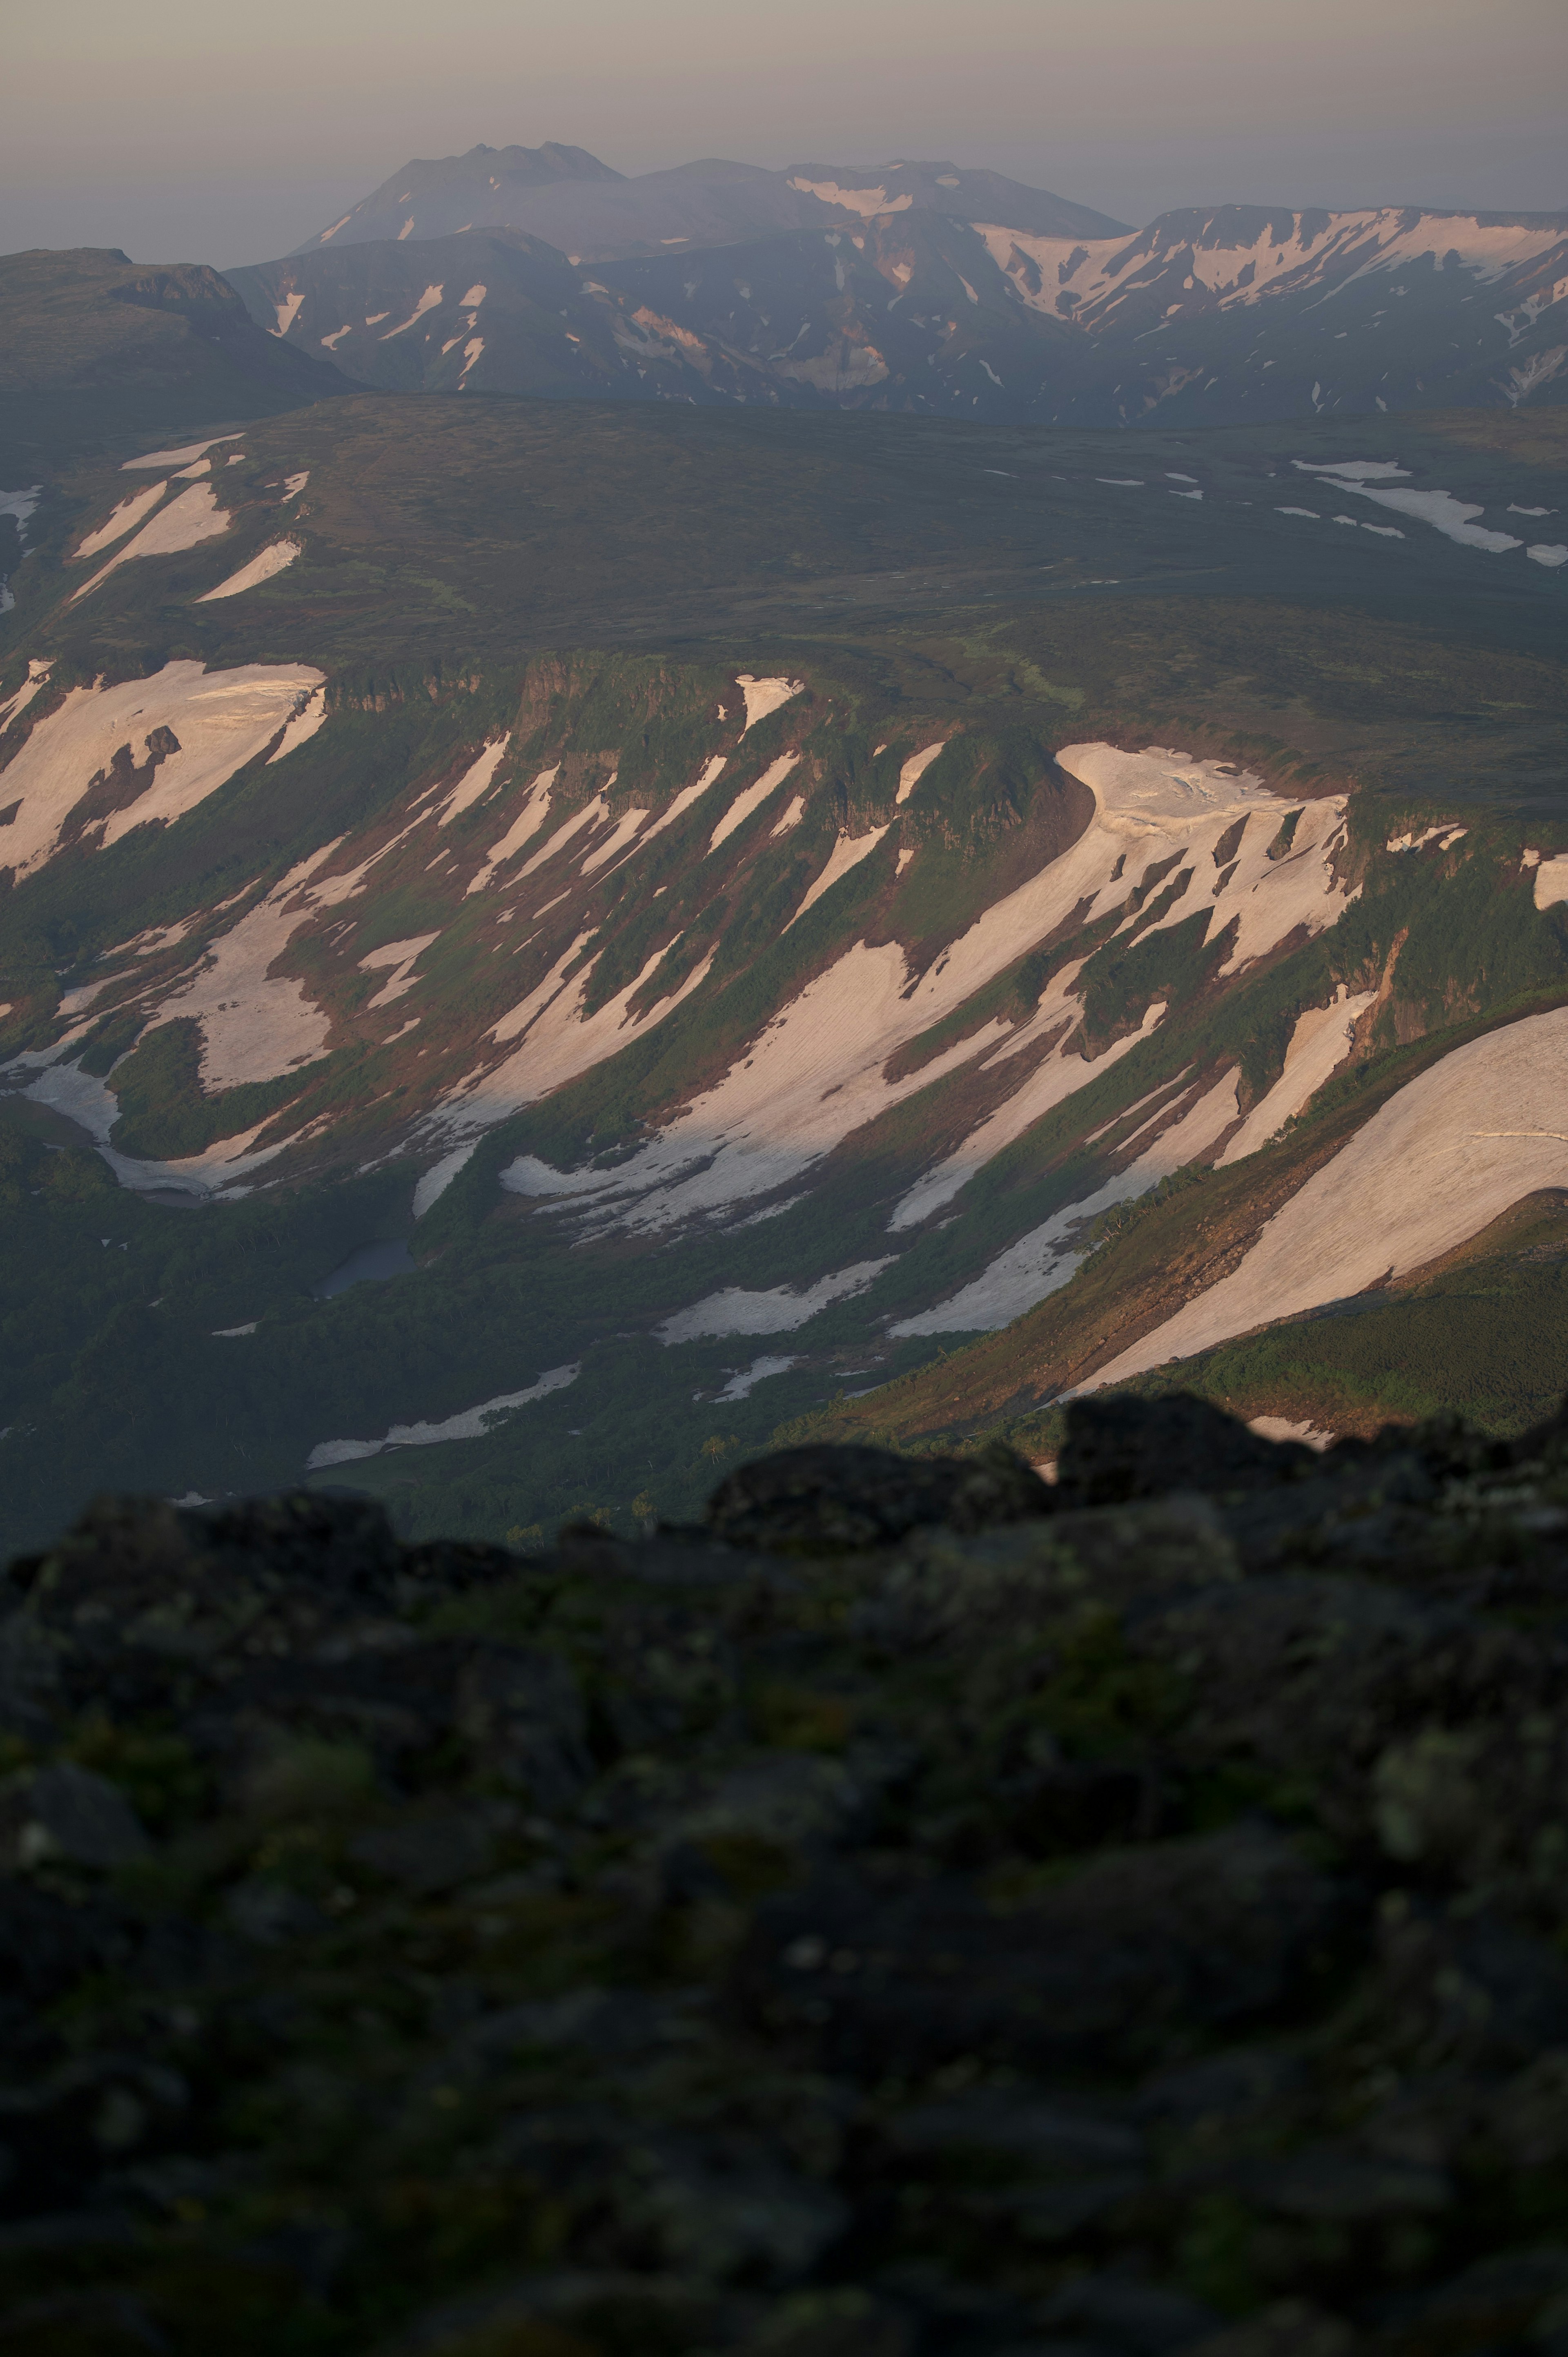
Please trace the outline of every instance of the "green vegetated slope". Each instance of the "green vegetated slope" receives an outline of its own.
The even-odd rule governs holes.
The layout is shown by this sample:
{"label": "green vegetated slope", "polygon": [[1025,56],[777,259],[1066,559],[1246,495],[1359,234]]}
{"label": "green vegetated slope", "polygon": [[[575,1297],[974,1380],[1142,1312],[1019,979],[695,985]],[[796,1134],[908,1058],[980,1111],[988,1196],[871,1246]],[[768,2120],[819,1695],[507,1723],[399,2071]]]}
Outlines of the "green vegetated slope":
{"label": "green vegetated slope", "polygon": [[[1416,1057],[1568,991],[1562,911],[1534,909],[1521,848],[1557,849],[1564,755],[1560,576],[1537,564],[1458,546],[1413,522],[1397,543],[1332,525],[1333,497],[1290,464],[1385,457],[1496,516],[1555,500],[1563,452],[1541,416],[1134,438],[463,399],[352,398],[253,425],[213,456],[225,529],[182,552],[128,560],[73,604],[92,566],[71,552],[145,475],[65,472],[40,501],[4,630],[0,697],[46,659],[50,673],[0,740],[8,767],[60,716],[130,683],[302,665],[320,677],[317,731],[285,751],[277,733],[172,822],[69,843],[0,894],[0,1049],[10,1064],[5,1178],[21,1249],[5,1257],[2,1426],[11,1532],[38,1534],[100,1482],[212,1495],[295,1480],[325,1443],[393,1444],[317,1461],[314,1480],[383,1493],[408,1531],[537,1532],[566,1513],[687,1512],[723,1463],[848,1390],[872,1393],[844,1414],[910,1434],[1014,1421],[1063,1377],[1051,1321],[1136,1317],[1139,1254],[1173,1266],[1160,1225],[1230,1204],[1242,1227],[1323,1120],[1351,1129]],[[1165,906],[1180,875],[1143,887],[1132,938],[1069,909],[889,1057],[898,1088],[776,1182],[643,1222],[499,1184],[520,1158],[614,1181],[725,1077],[779,1052],[773,1026],[863,942],[933,977],[967,928],[1062,854],[1086,823],[1088,791],[1053,766],[1057,748],[1101,738],[1250,767],[1278,796],[1278,823],[1348,791],[1342,880],[1362,895],[1326,934],[1283,940],[1235,978],[1200,922]],[[1140,1218],[1018,1327],[919,1373],[962,1336],[890,1335],[1126,1165],[1127,1108],[1236,1067],[1249,1103],[1276,1078],[1296,1014],[1386,972],[1391,991],[1336,1102],[1262,1157],[1189,1186]],[[1080,959],[1085,1083],[908,1234],[887,1222],[913,1183],[1006,1099],[1011,1077],[984,1069],[988,1026],[1026,1024],[1063,965]],[[548,1063],[464,1127],[464,1082],[505,1062],[496,1026],[555,986],[599,1029],[588,1053],[558,1024]],[[244,1199],[194,1211],[109,1185],[89,1137],[162,1166],[250,1140]],[[789,1297],[868,1264],[869,1275],[800,1323],[660,1340],[665,1323],[726,1287]],[[362,1243],[408,1239],[417,1272],[319,1300],[312,1289]],[[106,825],[180,758],[148,740],[91,790]],[[300,553],[263,586],[209,605],[192,602],[284,537]],[[796,765],[754,815],[708,848],[735,798],[791,755]],[[802,916],[800,903],[837,845],[887,832]],[[1396,856],[1386,838],[1462,820],[1462,842]],[[494,857],[550,772],[550,803],[521,850]],[[414,1188],[458,1145],[473,1153],[413,1219]],[[794,691],[749,728],[743,677]],[[1150,1037],[1096,1071],[1160,1000],[1168,1013]],[[902,765],[935,744],[942,752],[902,802]],[[577,1373],[487,1423],[473,1411]],[[1173,472],[1203,477],[1201,502],[1166,485]],[[460,780],[506,739],[465,805]]]}

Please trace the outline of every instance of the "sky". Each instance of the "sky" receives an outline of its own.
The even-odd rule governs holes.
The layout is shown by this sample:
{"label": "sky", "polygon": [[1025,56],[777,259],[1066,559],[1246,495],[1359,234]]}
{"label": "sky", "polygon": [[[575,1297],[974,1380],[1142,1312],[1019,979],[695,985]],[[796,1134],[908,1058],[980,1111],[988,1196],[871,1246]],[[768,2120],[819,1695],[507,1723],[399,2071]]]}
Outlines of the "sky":
{"label": "sky", "polygon": [[264,9],[197,0],[52,0],[8,26],[0,126],[0,247],[119,245],[136,261],[208,261],[221,267],[272,258],[303,242],[412,157],[553,139],[585,146],[627,174],[716,155],[764,166],[936,157],[1002,171],[1139,225],[1171,206],[1241,202],[1339,207],[1392,203],[1507,210],[1568,209],[1568,7],[1557,0],[268,0]]}

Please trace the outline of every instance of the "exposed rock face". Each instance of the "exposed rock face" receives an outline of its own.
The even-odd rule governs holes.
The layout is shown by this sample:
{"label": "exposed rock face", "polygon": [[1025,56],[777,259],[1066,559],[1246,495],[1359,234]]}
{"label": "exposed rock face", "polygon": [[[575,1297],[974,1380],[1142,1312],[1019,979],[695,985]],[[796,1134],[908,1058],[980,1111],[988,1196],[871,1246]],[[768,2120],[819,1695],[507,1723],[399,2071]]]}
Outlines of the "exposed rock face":
{"label": "exposed rock face", "polygon": [[1195,1401],[1078,1403],[1053,1490],[1008,1456],[906,1460],[878,1449],[797,1448],[738,1470],[714,1494],[707,1525],[627,1544],[581,1528],[542,1559],[467,1545],[401,1546],[369,1503],[306,1495],[212,1512],[104,1500],[49,1553],[11,1565],[0,1620],[0,2035],[5,2041],[0,2337],[30,2352],[309,2349],[557,2357],[737,2351],[812,2357],[1017,2357],[1026,2351],[1279,2357],[1554,2345],[1568,2293],[1562,2188],[1568,2159],[1568,1422],[1501,1444],[1444,1426],[1313,1454],[1264,1442]]}

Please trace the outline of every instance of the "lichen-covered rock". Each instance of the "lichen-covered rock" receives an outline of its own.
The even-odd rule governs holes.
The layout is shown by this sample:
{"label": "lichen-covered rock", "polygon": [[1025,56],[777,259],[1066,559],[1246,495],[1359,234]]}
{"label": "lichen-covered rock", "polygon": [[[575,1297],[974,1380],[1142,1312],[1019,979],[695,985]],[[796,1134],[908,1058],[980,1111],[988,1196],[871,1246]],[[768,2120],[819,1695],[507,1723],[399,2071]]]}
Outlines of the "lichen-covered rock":
{"label": "lichen-covered rock", "polygon": [[729,1477],[705,1526],[628,1544],[584,1527],[542,1559],[458,1544],[403,1547],[367,1501],[302,1497],[208,1511],[108,1500],[0,1587],[0,2341],[30,2357],[303,2350],[354,2357],[1423,2357],[1568,2347],[1568,1424],[1498,1445],[1444,1423],[1326,1453],[1275,1449],[1197,1404],[1078,1403],[1055,1495],[1016,1461],[794,1450]]}

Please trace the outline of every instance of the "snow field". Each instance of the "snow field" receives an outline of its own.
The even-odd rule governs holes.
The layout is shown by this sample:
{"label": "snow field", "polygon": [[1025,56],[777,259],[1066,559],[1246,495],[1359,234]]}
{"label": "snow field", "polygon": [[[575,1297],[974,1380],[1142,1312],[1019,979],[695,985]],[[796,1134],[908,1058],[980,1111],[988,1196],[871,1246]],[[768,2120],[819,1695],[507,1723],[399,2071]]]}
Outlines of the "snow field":
{"label": "snow field", "polygon": [[[1150,231],[1095,240],[1054,239],[993,224],[973,224],[993,259],[1031,308],[1085,324],[1112,317],[1123,301],[1136,301],[1164,261],[1185,253],[1191,303],[1225,309],[1259,303],[1273,293],[1329,283],[1323,299],[1331,300],[1368,274],[1450,258],[1484,285],[1548,253],[1563,241],[1562,228],[1486,224],[1472,216],[1422,214],[1413,221],[1402,208],[1349,210],[1323,215],[1291,214],[1289,231],[1281,238],[1271,222],[1247,245],[1192,243],[1158,247]],[[1040,291],[1031,293],[1025,262],[1035,264]]]}
{"label": "snow field", "polygon": [[721,754],[710,759],[694,783],[678,793],[648,830],[644,839],[645,845],[677,821],[716,780],[725,765],[727,756]]}
{"label": "snow field", "polygon": [[46,1061],[57,1049],[16,1058],[10,1069],[42,1063],[44,1068],[20,1092],[27,1099],[69,1115],[90,1132],[103,1160],[123,1188],[140,1193],[177,1190],[207,1198],[237,1198],[250,1189],[240,1182],[284,1150],[281,1144],[249,1152],[266,1122],[211,1146],[198,1156],[165,1162],[138,1159],[120,1154],[107,1143],[120,1112],[118,1099],[102,1082],[74,1065]]}
{"label": "snow field", "polygon": [[1561,1008],[1504,1027],[1451,1052],[1395,1094],[1266,1224],[1240,1266],[1098,1372],[1095,1389],[1408,1273],[1462,1243],[1527,1194],[1568,1182],[1568,1010]]}
{"label": "snow field", "polygon": [[325,675],[305,664],[244,666],[209,673],[199,662],[176,661],[148,678],[70,690],[62,705],[40,722],[2,773],[5,799],[22,804],[6,837],[7,860],[18,877],[44,864],[59,849],[61,828],[98,773],[108,770],[119,748],[128,745],[138,766],[149,759],[145,739],[160,726],[172,730],[180,748],[157,763],[147,789],[135,802],[96,823],[86,839],[99,846],[112,844],[136,825],[150,822],[171,823],[222,785],[290,720],[303,698],[325,686]]}
{"label": "snow field", "polygon": [[[1350,898],[1326,870],[1345,815],[1342,797],[1305,806],[1291,858],[1271,865],[1264,854],[1290,806],[1253,780],[1154,748],[1139,755],[1088,745],[1067,748],[1058,759],[1094,791],[1096,813],[1076,845],[985,912],[913,986],[901,947],[854,942],[770,1022],[721,1081],[614,1172],[594,1175],[595,1216],[636,1232],[656,1232],[692,1214],[715,1214],[793,1182],[856,1128],[961,1066],[986,1057],[995,1063],[1055,1025],[1077,1024],[1079,1003],[1062,1000],[1069,976],[1058,976],[1036,1018],[1015,1031],[998,1019],[896,1082],[886,1077],[888,1060],[1058,926],[1080,902],[1122,901],[1149,863],[1183,845],[1193,853],[1194,883],[1166,920],[1176,923],[1213,890],[1212,845],[1239,815],[1250,818],[1233,877],[1219,904],[1219,923],[1235,904],[1243,927],[1231,968],[1303,924],[1311,931],[1335,921]],[[1004,1107],[895,1212],[894,1226],[910,1225],[960,1188],[993,1152],[1107,1067],[1056,1056],[1024,1079]],[[448,1099],[447,1120],[498,1120],[543,1090],[542,1074],[520,1060],[514,1077],[503,1069],[475,1083],[467,1110]],[[555,1190],[578,1192],[569,1174],[556,1174]],[[550,1008],[550,1024],[565,1021],[559,998]],[[1117,859],[1131,872],[1111,884]],[[1144,1018],[1151,1029],[1164,1009],[1155,1006]]]}
{"label": "snow field", "polygon": [[22,683],[8,699],[0,704],[0,729],[6,727],[16,719],[45,685],[54,664],[52,659],[29,659],[27,673]]}

